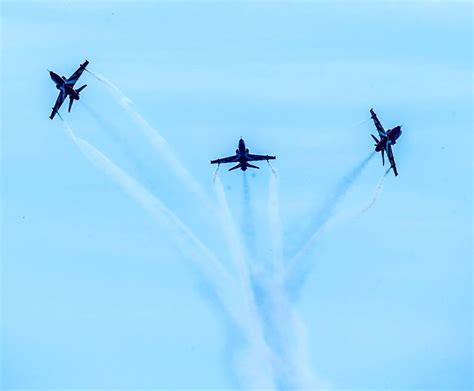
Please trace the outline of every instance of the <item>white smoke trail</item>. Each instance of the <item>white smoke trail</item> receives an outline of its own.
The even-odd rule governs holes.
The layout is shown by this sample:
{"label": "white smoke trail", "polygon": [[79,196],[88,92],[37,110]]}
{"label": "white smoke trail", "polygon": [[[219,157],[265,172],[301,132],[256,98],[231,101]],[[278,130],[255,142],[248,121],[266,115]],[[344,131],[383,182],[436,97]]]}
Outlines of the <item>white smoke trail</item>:
{"label": "white smoke trail", "polygon": [[375,187],[373,195],[370,201],[358,211],[350,213],[345,212],[341,212],[328,218],[317,230],[312,237],[302,249],[291,259],[289,266],[286,270],[286,278],[287,286],[297,289],[296,285],[301,282],[304,278],[303,274],[309,272],[311,266],[309,264],[305,264],[302,260],[309,252],[312,247],[319,239],[322,234],[330,228],[343,222],[356,218],[369,210],[376,202],[381,193],[385,179],[391,169],[391,166],[385,172]]}
{"label": "white smoke trail", "polygon": [[308,344],[307,329],[305,324],[297,310],[291,302],[284,285],[279,283],[274,283],[267,287],[267,293],[269,297],[269,305],[266,311],[268,314],[268,325],[273,335],[274,349],[278,354],[275,366],[283,389],[292,389],[319,390],[323,388],[323,382],[315,375],[311,365],[311,359]]}
{"label": "white smoke trail", "polygon": [[382,192],[385,179],[391,170],[390,166],[382,176],[375,187],[374,191],[372,196],[366,205],[359,209],[354,212],[350,212],[344,211],[339,213],[333,217],[329,220],[327,226],[326,224],[326,229],[340,223],[357,218],[358,217],[369,210],[369,209],[373,207]]}
{"label": "white smoke trail", "polygon": [[274,272],[275,276],[282,276],[283,270],[283,252],[282,227],[280,214],[278,190],[279,184],[279,178],[275,169],[270,165],[272,172],[270,176],[269,185],[268,216],[269,220],[270,231]]}
{"label": "white smoke trail", "polygon": [[[264,338],[261,322],[258,314],[258,310],[252,288],[246,255],[242,240],[237,232],[236,225],[230,212],[222,183],[218,175],[214,175],[214,186],[218,202],[219,210],[219,215],[229,248],[238,273],[247,316],[245,322],[247,326],[244,331],[250,345],[251,350],[243,359],[242,364],[246,372],[250,371],[252,376],[248,376],[247,381],[253,383],[253,387],[257,389],[273,389],[274,385],[272,364],[273,358]],[[249,359],[255,360],[257,367],[253,368],[245,361]]]}
{"label": "white smoke trail", "polygon": [[134,109],[132,100],[125,95],[117,86],[104,77],[89,70],[84,69],[98,80],[108,87],[112,94],[119,104],[132,118],[139,126],[145,136],[158,153],[161,158],[165,161],[170,168],[192,193],[198,197],[208,210],[212,210],[212,206],[207,195],[201,186],[184,166],[174,152],[164,137],[154,128]]}
{"label": "white smoke trail", "polygon": [[60,117],[68,135],[87,159],[113,179],[156,221],[169,232],[186,258],[194,261],[194,265],[200,273],[202,273],[214,289],[232,318],[238,320],[240,316],[232,298],[232,292],[235,288],[235,281],[223,267],[215,255],[196,237],[192,231],[157,198],[150,193],[139,183],[127,174],[100,151],[85,140],[77,136],[67,122]]}
{"label": "white smoke trail", "polygon": [[364,169],[376,153],[373,152],[354,167],[349,174],[343,177],[336,187],[334,192],[327,200],[316,217],[316,227],[313,233],[310,237],[297,253],[290,260],[286,268],[285,279],[289,287],[295,288],[295,292],[301,289],[302,282],[311,267],[310,263],[303,261],[318,240],[320,236],[328,227],[334,223],[335,208],[346,195],[353,185],[356,179],[360,176]]}
{"label": "white smoke trail", "polygon": [[249,266],[252,272],[262,269],[261,259],[258,255],[257,246],[257,236],[255,226],[255,219],[250,187],[248,180],[248,174],[245,170],[242,174],[242,200],[243,204],[242,211],[242,229],[245,242],[247,246],[249,258],[251,262]]}
{"label": "white smoke trail", "polygon": [[390,171],[391,167],[386,170],[386,171],[376,186],[372,198],[368,204],[357,212],[354,216],[354,218],[357,217],[366,212],[375,204],[383,189],[384,182],[386,177]]}
{"label": "white smoke trail", "polygon": [[278,191],[279,179],[277,171],[269,164],[272,172],[270,176],[269,185],[268,214],[270,229],[274,270],[272,276],[267,282],[259,280],[259,285],[263,286],[268,297],[266,308],[261,309],[266,313],[261,317],[266,320],[266,327],[273,343],[272,347],[277,358],[275,366],[283,388],[290,388],[314,390],[321,388],[321,382],[317,380],[311,367],[311,361],[308,349],[307,334],[305,325],[298,312],[289,301],[284,283],[284,274],[282,228],[280,216]]}
{"label": "white smoke trail", "polygon": [[215,183],[218,173],[220,164],[219,166],[219,163],[213,175],[213,183]]}

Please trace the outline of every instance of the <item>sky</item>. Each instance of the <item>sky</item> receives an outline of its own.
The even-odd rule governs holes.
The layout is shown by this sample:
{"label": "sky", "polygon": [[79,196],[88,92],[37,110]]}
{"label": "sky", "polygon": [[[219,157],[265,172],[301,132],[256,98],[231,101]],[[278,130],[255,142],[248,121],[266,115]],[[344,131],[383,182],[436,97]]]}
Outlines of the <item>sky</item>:
{"label": "sky", "polygon": [[[337,390],[468,390],[473,388],[472,292],[472,6],[471,2],[415,1],[261,2],[1,1],[1,366],[2,390],[306,389]],[[373,152],[371,106],[386,129],[401,124],[403,133],[393,149],[400,176],[389,174]],[[91,62],[76,86],[88,84],[69,114],[66,102],[53,122],[48,118],[58,93],[47,70],[69,77],[86,58]],[[233,171],[209,165],[209,160],[233,154],[241,136],[252,153],[277,155],[271,166],[261,161],[259,170]]]}

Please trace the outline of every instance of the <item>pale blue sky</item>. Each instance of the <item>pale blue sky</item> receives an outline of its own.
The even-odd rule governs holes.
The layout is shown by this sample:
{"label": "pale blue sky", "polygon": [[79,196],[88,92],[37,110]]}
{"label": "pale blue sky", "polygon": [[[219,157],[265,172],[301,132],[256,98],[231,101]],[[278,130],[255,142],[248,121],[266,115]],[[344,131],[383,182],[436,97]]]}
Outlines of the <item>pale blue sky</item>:
{"label": "pale blue sky", "polygon": [[[472,5],[468,2],[93,2],[2,1],[1,5],[2,207],[2,380],[4,389],[224,389],[245,388],[232,360],[242,347],[241,335],[209,298],[207,288],[170,239],[169,232],[158,225],[107,176],[87,161],[65,134],[58,118],[51,122],[48,117],[57,93],[46,69],[69,76],[86,57],[92,70],[115,82],[133,102],[136,108],[167,140],[188,169],[213,198],[211,159],[233,153],[241,135],[254,153],[277,154],[285,259],[291,257],[310,235],[321,207],[329,201],[341,180],[373,149],[368,109],[374,107],[385,128],[403,124],[403,134],[394,149],[400,176],[389,175],[376,205],[358,218],[345,220],[328,230],[305,260],[314,266],[294,304],[306,325],[312,372],[332,390],[467,390],[473,387],[472,329]],[[137,179],[170,208],[227,264],[230,253],[219,231],[197,200],[183,187],[101,83],[85,72],[78,85],[89,84],[69,115],[65,104],[61,111],[73,129]],[[243,172],[219,171],[235,219],[244,225],[244,236],[255,232],[253,263],[270,257],[268,223],[266,216],[269,170],[265,162],[259,171],[247,172],[249,204],[245,202]],[[357,210],[369,201],[384,170],[379,156],[374,156],[335,211]]]}

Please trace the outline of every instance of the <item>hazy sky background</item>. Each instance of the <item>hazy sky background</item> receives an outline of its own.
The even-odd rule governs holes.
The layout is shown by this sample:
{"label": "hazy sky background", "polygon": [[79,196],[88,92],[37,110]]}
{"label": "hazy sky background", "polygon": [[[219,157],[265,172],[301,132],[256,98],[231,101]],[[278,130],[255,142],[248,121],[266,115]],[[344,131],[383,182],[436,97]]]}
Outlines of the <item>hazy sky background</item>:
{"label": "hazy sky background", "polygon": [[[245,343],[209,297],[206,286],[171,239],[168,230],[157,224],[111,179],[85,159],[64,131],[59,118],[48,118],[58,92],[49,77],[48,68],[68,77],[87,57],[90,69],[113,81],[134,103],[134,107],[166,138],[176,154],[214,200],[211,159],[232,154],[241,135],[252,152],[277,155],[285,260],[290,259],[311,234],[322,206],[335,199],[339,181],[371,153],[375,131],[367,110],[373,106],[386,129],[401,123],[404,131],[394,150],[400,176],[388,175],[376,204],[359,217],[346,219],[325,232],[305,260],[313,267],[294,303],[306,326],[312,371],[329,389],[466,390],[473,388],[472,339],[472,10],[471,2],[82,2],[1,1],[2,262],[2,380],[4,389],[230,389],[244,387],[232,361]],[[78,135],[89,141],[156,195],[228,265],[231,252],[205,209],[174,175],[100,81],[85,72],[77,85],[89,84],[68,115],[66,101],[60,112]],[[259,171],[219,171],[234,216],[247,239],[256,268],[270,256],[269,223],[266,214],[270,169],[264,161]],[[368,203],[384,171],[379,155],[373,157],[333,212],[356,211]]]}

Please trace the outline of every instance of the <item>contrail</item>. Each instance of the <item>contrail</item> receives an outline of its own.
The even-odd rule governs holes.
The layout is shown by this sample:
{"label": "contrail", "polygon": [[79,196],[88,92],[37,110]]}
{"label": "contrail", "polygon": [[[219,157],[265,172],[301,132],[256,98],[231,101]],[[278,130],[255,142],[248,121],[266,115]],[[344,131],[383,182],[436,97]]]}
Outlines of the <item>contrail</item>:
{"label": "contrail", "polygon": [[164,137],[154,128],[150,125],[148,121],[144,118],[134,109],[132,100],[125,95],[117,86],[104,77],[89,70],[84,69],[98,80],[107,86],[119,104],[133,119],[137,123],[147,139],[159,154],[160,157],[167,163],[170,168],[192,193],[196,195],[201,200],[208,210],[213,210],[207,195],[200,184],[194,178],[177,157]]}
{"label": "contrail", "polygon": [[77,136],[65,120],[60,116],[67,134],[86,158],[118,183],[128,195],[132,198],[156,221],[166,229],[177,243],[178,247],[186,258],[194,261],[194,265],[205,277],[214,288],[231,315],[238,322],[239,314],[231,296],[232,289],[234,290],[235,281],[223,267],[215,255],[194,235],[192,231],[157,198],[150,193],[139,183],[127,174],[100,151],[85,140]]}
{"label": "contrail", "polygon": [[[245,372],[250,371],[251,373],[249,381],[258,389],[274,388],[273,371],[273,360],[271,352],[264,338],[261,322],[258,314],[258,310],[251,284],[250,275],[247,262],[247,256],[241,239],[236,229],[236,225],[230,212],[222,183],[219,176],[215,175],[214,180],[214,186],[218,201],[221,224],[225,234],[233,260],[239,275],[239,279],[242,290],[242,295],[245,304],[246,320],[247,326],[245,331],[251,350],[247,359],[257,360],[257,371],[246,363],[242,362]],[[256,354],[256,358],[251,356]]]}
{"label": "contrail", "polygon": [[295,283],[301,286],[305,274],[309,272],[312,264],[304,262],[304,258],[314,246],[322,233],[332,221],[331,218],[334,216],[335,208],[348,192],[357,178],[360,176],[364,169],[375,154],[375,152],[371,152],[368,156],[361,161],[349,174],[343,177],[336,187],[332,195],[329,197],[315,220],[315,230],[309,239],[289,262],[286,271],[286,280],[289,287],[295,288]]}

